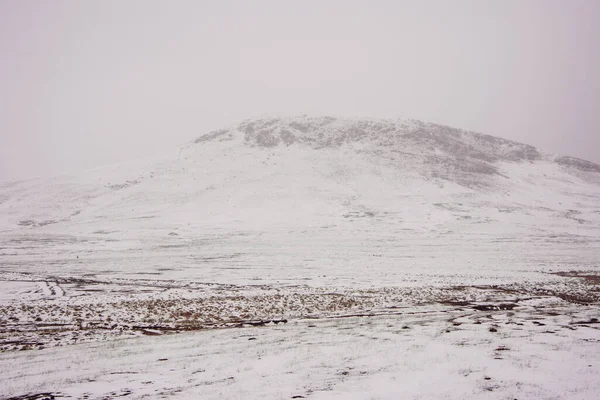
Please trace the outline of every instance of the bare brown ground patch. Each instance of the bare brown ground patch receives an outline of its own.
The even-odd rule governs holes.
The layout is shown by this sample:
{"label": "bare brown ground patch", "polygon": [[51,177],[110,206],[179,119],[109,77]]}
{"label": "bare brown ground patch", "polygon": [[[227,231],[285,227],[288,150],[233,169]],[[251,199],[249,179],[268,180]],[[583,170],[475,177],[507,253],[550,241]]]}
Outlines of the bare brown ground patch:
{"label": "bare brown ground patch", "polygon": [[600,285],[600,272],[592,271],[563,271],[559,272],[555,272],[550,274],[568,278],[578,278],[583,280],[586,284],[595,285]]}
{"label": "bare brown ground patch", "polygon": [[[597,304],[600,296],[594,274],[588,273],[560,273],[567,278],[580,278],[572,284],[514,285],[501,286],[495,285],[461,286],[441,288],[387,288],[340,291],[299,287],[282,290],[261,288],[262,292],[255,292],[250,288],[231,288],[212,291],[213,295],[195,298],[136,298],[136,294],[121,295],[118,301],[71,304],[66,297],[56,301],[22,302],[0,306],[0,351],[28,350],[91,341],[104,340],[121,336],[147,334],[164,334],[207,329],[237,328],[285,323],[290,319],[310,319],[381,316],[411,314],[410,308],[439,310],[440,305],[446,311],[463,310],[470,312],[507,312],[521,308],[522,302],[536,298],[548,298],[561,299],[577,306]],[[552,312],[549,308],[539,312]]]}

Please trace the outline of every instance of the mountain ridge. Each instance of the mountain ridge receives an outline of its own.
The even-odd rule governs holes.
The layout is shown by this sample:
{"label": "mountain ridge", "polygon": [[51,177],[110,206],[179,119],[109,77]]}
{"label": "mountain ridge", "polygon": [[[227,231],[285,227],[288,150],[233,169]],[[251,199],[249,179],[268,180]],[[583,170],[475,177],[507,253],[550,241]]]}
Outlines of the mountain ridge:
{"label": "mountain ridge", "polygon": [[[198,145],[209,142],[227,142],[242,138],[245,146],[266,149],[274,149],[279,147],[302,146],[315,150],[336,149],[351,146],[356,151],[379,156],[393,164],[393,160],[402,157],[415,160],[423,170],[429,168],[432,175],[450,180],[458,179],[462,185],[471,186],[474,181],[468,177],[477,174],[500,175],[495,164],[499,162],[527,162],[542,161],[553,162],[563,167],[585,173],[600,173],[600,165],[573,157],[543,153],[534,146],[477,132],[459,129],[448,126],[411,119],[336,118],[331,116],[313,117],[303,116],[271,117],[245,120],[226,129],[214,130],[198,137],[190,145]],[[600,184],[598,177],[583,176],[584,178]]]}
{"label": "mountain ridge", "polygon": [[343,118],[327,116],[315,117],[302,115],[297,116],[275,117],[265,116],[260,118],[244,120],[225,129],[214,130],[195,138],[194,144],[217,140],[221,141],[232,140],[235,133],[242,133],[246,144],[254,147],[271,148],[281,145],[306,144],[314,149],[333,148],[354,142],[360,142],[369,139],[372,143],[385,147],[393,147],[400,140],[432,146],[439,145],[443,148],[460,152],[485,161],[496,161],[500,160],[521,161],[552,159],[562,164],[600,173],[600,164],[567,155],[555,155],[543,152],[531,145],[482,133],[414,119],[350,118]]}

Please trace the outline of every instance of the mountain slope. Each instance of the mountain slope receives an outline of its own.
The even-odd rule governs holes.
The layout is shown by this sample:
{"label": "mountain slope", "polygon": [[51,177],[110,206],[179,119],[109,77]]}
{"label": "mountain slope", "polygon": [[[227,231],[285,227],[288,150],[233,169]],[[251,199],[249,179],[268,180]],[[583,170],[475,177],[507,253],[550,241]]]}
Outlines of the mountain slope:
{"label": "mountain slope", "polygon": [[256,119],[202,135],[166,159],[150,162],[133,162],[82,173],[78,176],[8,183],[0,186],[0,256],[6,271],[33,272],[45,269],[48,273],[127,274],[135,278],[150,272],[160,279],[197,279],[222,282],[305,282],[309,284],[367,285],[372,284],[398,285],[428,277],[434,283],[523,279],[543,269],[592,266],[600,252],[600,166],[586,161],[544,154],[531,146],[480,134],[417,121],[364,120],[302,117]]}

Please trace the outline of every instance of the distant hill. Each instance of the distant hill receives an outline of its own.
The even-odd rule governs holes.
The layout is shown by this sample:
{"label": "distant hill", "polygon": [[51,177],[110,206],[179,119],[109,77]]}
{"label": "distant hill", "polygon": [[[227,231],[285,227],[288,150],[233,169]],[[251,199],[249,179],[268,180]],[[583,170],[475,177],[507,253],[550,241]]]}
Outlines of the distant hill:
{"label": "distant hill", "polygon": [[576,255],[578,264],[597,262],[600,238],[600,165],[570,157],[545,154],[532,146],[478,133],[412,120],[382,120],[300,116],[247,120],[222,130],[205,133],[163,159],[125,163],[88,171],[72,176],[0,184],[0,256],[3,264],[18,269],[20,255],[33,256],[26,244],[38,251],[34,258],[47,268],[59,268],[61,257],[77,253],[93,258],[81,271],[115,269],[115,257],[136,255],[138,261],[128,259],[134,270],[155,270],[176,263],[189,271],[203,262],[213,268],[242,266],[248,270],[239,272],[240,279],[268,279],[256,268],[291,267],[300,272],[305,266],[318,265],[317,272],[363,265],[386,265],[390,268],[464,268],[467,259],[483,269],[503,270],[509,262],[512,269],[567,262]]}

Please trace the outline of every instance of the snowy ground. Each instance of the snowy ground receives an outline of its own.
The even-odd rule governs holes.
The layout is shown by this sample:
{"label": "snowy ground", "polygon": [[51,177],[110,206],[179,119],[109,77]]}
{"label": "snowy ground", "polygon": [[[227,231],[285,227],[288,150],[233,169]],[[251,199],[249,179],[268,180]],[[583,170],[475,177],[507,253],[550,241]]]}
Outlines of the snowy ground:
{"label": "snowy ground", "polygon": [[300,118],[296,120],[264,120],[205,135],[164,160],[132,162],[66,177],[0,184],[0,398],[30,399],[47,398],[226,398],[597,399],[600,392],[600,167],[580,160],[543,155],[529,146],[435,125]]}
{"label": "snowy ground", "polygon": [[596,399],[600,389],[600,331],[595,307],[575,307],[563,301],[548,298],[527,300],[511,310],[475,310],[470,307],[431,305],[398,310],[395,315],[306,320],[237,329],[215,330],[74,345],[27,352],[11,352],[0,355],[0,371],[3,393],[8,396],[26,393],[51,393],[57,398],[110,398],[124,396],[131,398],[228,398],[395,399],[399,398],[422,399],[440,398],[449,399]]}
{"label": "snowy ground", "polygon": [[6,398],[79,398],[83,399],[140,398],[259,398],[454,399],[477,398],[502,399],[596,399],[600,388],[600,308],[598,304],[600,281],[597,271],[550,273],[540,273],[540,281],[493,285],[434,286],[425,283],[391,287],[312,287],[304,285],[233,285],[154,280],[140,281],[117,278],[111,281],[56,279],[36,282],[34,277],[9,272],[2,283],[0,378],[0,393]]}

